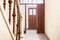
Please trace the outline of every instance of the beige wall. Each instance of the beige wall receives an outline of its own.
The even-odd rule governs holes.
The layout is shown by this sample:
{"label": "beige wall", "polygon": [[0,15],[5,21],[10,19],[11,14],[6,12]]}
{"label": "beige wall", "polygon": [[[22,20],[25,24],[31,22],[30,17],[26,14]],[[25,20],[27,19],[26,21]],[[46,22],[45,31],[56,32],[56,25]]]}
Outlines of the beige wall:
{"label": "beige wall", "polygon": [[0,40],[12,40],[12,39],[6,26],[6,22],[5,24],[4,21],[2,17],[1,12],[0,13]]}
{"label": "beige wall", "polygon": [[45,32],[50,39],[51,40],[60,40],[60,0],[45,0]]}
{"label": "beige wall", "polygon": [[[3,9],[0,4],[0,40],[12,40],[11,36],[8,30],[8,27],[9,27],[10,31],[12,30],[10,29],[10,25],[8,24],[8,27],[7,26],[6,22],[8,23],[8,22],[6,18],[7,18],[7,16],[5,12]],[[6,22],[5,21],[3,17],[3,13],[6,20]],[[11,33],[13,33],[11,32]]]}
{"label": "beige wall", "polygon": [[[5,18],[10,30],[12,34],[13,37],[12,28],[12,24],[9,24],[8,19],[9,21],[8,17],[9,19],[9,9],[8,0],[6,0],[6,9],[4,11],[3,4],[3,0],[0,0],[0,40],[12,40],[11,36],[8,30],[7,26],[1,13],[3,12]],[[1,12],[1,10],[2,10],[2,11]]]}

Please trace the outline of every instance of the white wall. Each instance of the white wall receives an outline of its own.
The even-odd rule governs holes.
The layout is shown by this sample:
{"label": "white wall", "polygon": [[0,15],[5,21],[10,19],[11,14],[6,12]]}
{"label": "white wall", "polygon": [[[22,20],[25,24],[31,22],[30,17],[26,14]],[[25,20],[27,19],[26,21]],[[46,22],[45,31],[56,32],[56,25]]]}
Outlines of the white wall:
{"label": "white wall", "polygon": [[[8,24],[8,22],[6,18],[7,18],[6,12],[3,10],[3,7],[1,6],[1,4],[0,4],[0,40],[12,40],[11,36],[8,30],[8,27],[9,27],[10,32],[13,33],[11,32],[10,25]],[[3,13],[5,18],[3,18]],[[6,19],[6,22],[5,21],[4,19]],[[13,34],[12,34],[13,37]],[[7,22],[7,24],[6,23]],[[7,26],[8,25],[8,27]],[[1,2],[0,3],[1,3]]]}
{"label": "white wall", "polygon": [[45,32],[47,36],[48,36],[50,40],[60,40],[60,30],[59,32],[60,28],[60,0],[45,0]]}
{"label": "white wall", "polygon": [[2,17],[1,12],[0,13],[0,23],[1,21],[0,26],[0,40],[12,40],[11,36],[10,35],[8,29],[7,31],[6,23],[4,23],[4,21]]}

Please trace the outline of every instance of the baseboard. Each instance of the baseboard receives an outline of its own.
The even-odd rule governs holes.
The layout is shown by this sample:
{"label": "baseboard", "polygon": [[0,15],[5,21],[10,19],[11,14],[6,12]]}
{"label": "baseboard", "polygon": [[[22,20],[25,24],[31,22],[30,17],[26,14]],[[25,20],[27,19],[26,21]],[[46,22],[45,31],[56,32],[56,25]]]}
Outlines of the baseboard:
{"label": "baseboard", "polygon": [[37,33],[44,33],[45,35],[45,32],[41,32],[43,31],[39,32],[41,31],[37,31]]}
{"label": "baseboard", "polygon": [[50,40],[50,38],[46,35],[48,34],[45,34],[48,39]]}

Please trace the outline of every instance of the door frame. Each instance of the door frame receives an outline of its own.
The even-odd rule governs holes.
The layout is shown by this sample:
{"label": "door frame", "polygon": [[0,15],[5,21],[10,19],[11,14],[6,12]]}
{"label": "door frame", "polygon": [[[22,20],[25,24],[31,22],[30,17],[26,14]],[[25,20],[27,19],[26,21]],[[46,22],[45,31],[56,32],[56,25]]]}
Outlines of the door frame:
{"label": "door frame", "polygon": [[32,9],[32,13],[33,13],[33,9],[36,9],[36,19],[37,17],[37,8],[28,8],[28,29],[30,29],[29,26],[29,10]]}

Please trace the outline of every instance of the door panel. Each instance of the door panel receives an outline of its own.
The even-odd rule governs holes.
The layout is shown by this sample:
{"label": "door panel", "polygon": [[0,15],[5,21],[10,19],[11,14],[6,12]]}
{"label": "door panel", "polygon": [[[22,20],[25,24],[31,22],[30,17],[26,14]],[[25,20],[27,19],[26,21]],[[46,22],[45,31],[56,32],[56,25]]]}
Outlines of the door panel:
{"label": "door panel", "polygon": [[45,28],[43,27],[45,26],[44,21],[45,21],[44,18],[45,17],[44,14],[45,14],[44,11],[44,4],[38,4],[37,7],[37,11],[38,15],[37,13],[38,19],[38,25],[37,32],[40,33],[44,33],[45,29],[44,31]]}
{"label": "door panel", "polygon": [[37,25],[36,27],[36,9],[33,9],[33,26],[36,30]]}
{"label": "door panel", "polygon": [[31,15],[29,15],[29,28],[32,28],[33,26],[33,22],[32,19],[33,21],[33,16]]}
{"label": "door panel", "polygon": [[33,20],[32,22],[33,18],[32,13],[32,9],[29,9],[29,28],[32,28],[33,24],[32,25]]}
{"label": "door panel", "polygon": [[33,15],[33,28],[36,29],[36,15]]}
{"label": "door panel", "polygon": [[29,10],[28,14],[29,12],[28,17],[29,23],[28,21],[29,27],[27,28],[32,29],[36,29],[36,9],[29,9]]}

